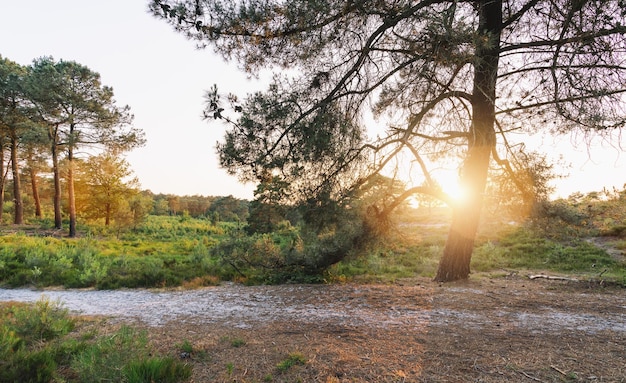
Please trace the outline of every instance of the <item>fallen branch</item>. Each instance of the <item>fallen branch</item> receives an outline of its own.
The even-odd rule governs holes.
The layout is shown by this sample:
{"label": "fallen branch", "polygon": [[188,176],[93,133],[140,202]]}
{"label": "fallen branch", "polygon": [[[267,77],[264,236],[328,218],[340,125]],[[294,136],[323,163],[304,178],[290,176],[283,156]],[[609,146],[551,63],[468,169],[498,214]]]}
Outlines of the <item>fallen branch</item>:
{"label": "fallen branch", "polygon": [[553,365],[550,365],[550,367],[564,376],[568,376],[568,374],[560,369]]}
{"label": "fallen branch", "polygon": [[556,276],[552,276],[543,274],[539,274],[537,275],[528,275],[528,278],[532,280],[540,278],[551,280],[561,280],[566,281],[579,282],[579,280],[575,278],[564,277]]}
{"label": "fallen branch", "polygon": [[541,380],[535,377],[530,375],[523,371],[519,370],[519,372],[528,378],[538,382],[544,383],[546,383]]}

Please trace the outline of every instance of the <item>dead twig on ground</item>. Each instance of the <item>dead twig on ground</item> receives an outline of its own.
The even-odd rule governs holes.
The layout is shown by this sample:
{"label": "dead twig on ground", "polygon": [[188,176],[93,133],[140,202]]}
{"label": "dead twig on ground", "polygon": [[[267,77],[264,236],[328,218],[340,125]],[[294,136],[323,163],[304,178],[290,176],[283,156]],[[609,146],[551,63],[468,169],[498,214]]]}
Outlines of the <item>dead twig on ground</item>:
{"label": "dead twig on ground", "polygon": [[545,382],[535,377],[528,374],[523,371],[520,370],[518,371],[526,377],[533,380],[538,382],[545,383]]}
{"label": "dead twig on ground", "polygon": [[562,370],[553,365],[550,365],[550,369],[551,368],[556,371],[563,375],[564,376],[568,376],[568,374]]}
{"label": "dead twig on ground", "polygon": [[552,276],[543,274],[540,274],[536,275],[528,275],[528,278],[532,280],[541,278],[551,280],[559,280],[575,282],[579,282],[579,280],[575,278],[556,276]]}

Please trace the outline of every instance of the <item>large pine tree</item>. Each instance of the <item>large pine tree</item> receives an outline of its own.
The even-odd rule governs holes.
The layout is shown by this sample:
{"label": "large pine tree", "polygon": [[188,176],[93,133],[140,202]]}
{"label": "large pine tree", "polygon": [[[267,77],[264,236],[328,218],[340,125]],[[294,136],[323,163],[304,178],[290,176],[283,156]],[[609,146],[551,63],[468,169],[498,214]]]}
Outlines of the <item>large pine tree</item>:
{"label": "large pine tree", "polygon": [[[217,92],[209,93],[207,116],[232,121],[232,125],[219,149],[222,165],[244,179],[252,180],[268,172],[285,180],[292,189],[291,198],[331,192],[335,197],[362,184],[369,176],[383,170],[399,153],[411,153],[427,183],[410,191],[431,193],[449,201],[431,181],[425,157],[432,153],[460,155],[459,174],[468,197],[461,203],[453,203],[453,221],[435,280],[446,281],[468,278],[473,247],[480,218],[489,166],[493,158],[504,162],[511,153],[506,134],[544,129],[561,132],[571,130],[604,131],[623,127],[625,114],[622,94],[626,89],[624,0],[420,0],[253,0],[231,1],[209,0],[151,0],[151,10],[201,46],[210,46],[225,58],[237,61],[243,69],[253,73],[269,66],[287,73],[276,77],[266,92],[250,95],[243,105],[235,107],[243,113],[235,120],[229,116]],[[367,110],[386,117],[388,128],[374,139],[366,137],[363,121]]]}
{"label": "large pine tree", "polygon": [[133,117],[128,106],[120,107],[116,105],[112,88],[102,84],[98,73],[74,61],[55,60],[50,57],[43,57],[35,60],[30,68],[29,83],[29,96],[37,110],[39,122],[47,128],[54,175],[55,194],[54,199],[55,227],[61,229],[61,200],[59,155],[65,153],[68,161],[67,180],[69,215],[69,236],[73,238],[76,234],[76,214],[74,184],[74,162],[77,150],[90,147],[99,149],[124,151],[144,144],[143,132],[130,125]]}

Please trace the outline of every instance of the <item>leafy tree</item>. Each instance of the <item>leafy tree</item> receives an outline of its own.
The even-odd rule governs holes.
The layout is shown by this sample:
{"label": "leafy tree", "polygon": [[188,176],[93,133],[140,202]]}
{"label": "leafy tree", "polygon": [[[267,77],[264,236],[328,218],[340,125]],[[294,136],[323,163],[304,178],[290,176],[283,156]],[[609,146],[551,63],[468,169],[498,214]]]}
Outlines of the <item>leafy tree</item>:
{"label": "leafy tree", "polygon": [[67,180],[70,226],[68,236],[73,237],[76,233],[76,215],[74,181],[74,162],[77,150],[81,148],[96,147],[117,151],[125,151],[141,145],[145,142],[142,132],[130,126],[132,119],[128,106],[120,108],[115,103],[112,88],[102,85],[99,74],[82,65],[72,61],[54,61],[50,56],[34,60],[32,67],[31,97],[38,109],[40,117],[48,128],[55,179],[55,225],[60,229],[60,185],[58,167],[58,149],[64,150],[68,160]]}
{"label": "leafy tree", "polygon": [[54,214],[54,225],[55,229],[62,229],[61,192],[61,180],[59,159],[59,155],[62,148],[61,137],[61,126],[67,122],[60,109],[61,109],[55,98],[51,96],[58,92],[62,80],[60,75],[56,70],[52,58],[42,58],[34,61],[30,69],[31,73],[28,79],[27,87],[30,99],[35,105],[37,116],[41,124],[46,128],[52,166],[54,190],[53,202]]}
{"label": "leafy tree", "polygon": [[504,212],[509,216],[516,219],[533,216],[539,213],[538,209],[548,201],[550,196],[555,189],[550,185],[550,181],[560,177],[555,171],[553,164],[549,162],[543,154],[534,152],[528,153],[520,150],[514,158],[514,162],[502,161],[502,168],[492,174],[486,190],[486,204],[490,210],[500,215]]}
{"label": "leafy tree", "polygon": [[[224,101],[214,88],[207,96],[206,117],[226,120],[233,125],[218,148],[222,165],[244,180],[257,180],[262,173],[280,174],[290,186],[289,197],[305,199],[326,192],[336,200],[362,185],[371,175],[386,171],[407,152],[419,166],[426,184],[409,189],[401,198],[407,198],[411,192],[432,194],[451,203],[453,214],[449,235],[435,280],[448,281],[467,278],[489,170],[493,157],[504,160],[515,155],[509,144],[510,135],[544,129],[559,133],[577,129],[601,132],[623,127],[626,66],[624,60],[626,24],[624,20],[626,5],[623,0],[419,0],[295,0],[291,1],[269,0],[224,1],[204,0],[151,0],[151,10],[201,46],[211,46],[223,57],[236,60],[250,73],[272,66],[283,70],[265,92],[252,94],[240,105],[234,96],[228,98],[235,110],[243,112],[237,119],[230,117]],[[453,201],[430,183],[429,160],[438,160],[444,155],[460,157],[459,174],[466,196],[463,203]],[[387,128],[369,139],[363,123],[368,107]]]}
{"label": "leafy tree", "polygon": [[214,199],[214,197],[207,197],[199,195],[194,195],[192,196],[187,196],[177,197],[179,205],[178,210],[188,213],[191,217],[200,217],[205,216],[211,203]]}
{"label": "leafy tree", "polygon": [[[113,217],[119,216],[120,211],[131,211],[129,201],[133,200],[139,193],[139,181],[133,174],[128,163],[116,153],[107,153],[90,157],[78,166],[79,174],[77,184],[81,184],[82,194],[77,200],[79,207],[78,211],[82,211],[85,216],[91,219],[104,219],[105,226],[109,226]],[[136,211],[143,209],[143,205],[136,200]]]}
{"label": "leafy tree", "polygon": [[135,228],[140,224],[145,221],[146,217],[149,215],[153,208],[154,200],[153,202],[152,196],[144,192],[134,195],[129,201],[129,207],[132,213],[132,222]]}
{"label": "leafy tree", "polygon": [[179,196],[176,196],[172,195],[168,197],[168,206],[170,214],[171,215],[177,215],[177,214],[180,209],[180,200]]}
{"label": "leafy tree", "polygon": [[169,209],[169,205],[167,199],[163,198],[155,198],[154,203],[154,214],[157,215],[164,215],[168,214]]}
{"label": "leafy tree", "polygon": [[163,215],[167,214],[172,215],[176,215],[180,213],[186,213],[193,217],[201,217],[206,215],[210,205],[215,198],[216,197],[207,197],[199,195],[189,196],[180,196],[169,194],[159,194],[154,197],[154,214],[159,215]]}

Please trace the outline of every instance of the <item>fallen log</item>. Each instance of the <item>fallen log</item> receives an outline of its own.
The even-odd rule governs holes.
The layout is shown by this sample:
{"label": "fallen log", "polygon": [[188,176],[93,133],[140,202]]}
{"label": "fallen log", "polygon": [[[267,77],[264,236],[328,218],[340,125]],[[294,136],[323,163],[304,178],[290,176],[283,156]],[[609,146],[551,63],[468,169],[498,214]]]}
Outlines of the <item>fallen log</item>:
{"label": "fallen log", "polygon": [[564,277],[558,276],[552,276],[543,274],[539,274],[537,275],[528,275],[528,278],[532,280],[541,278],[551,280],[561,280],[566,281],[579,282],[579,280],[575,278]]}

